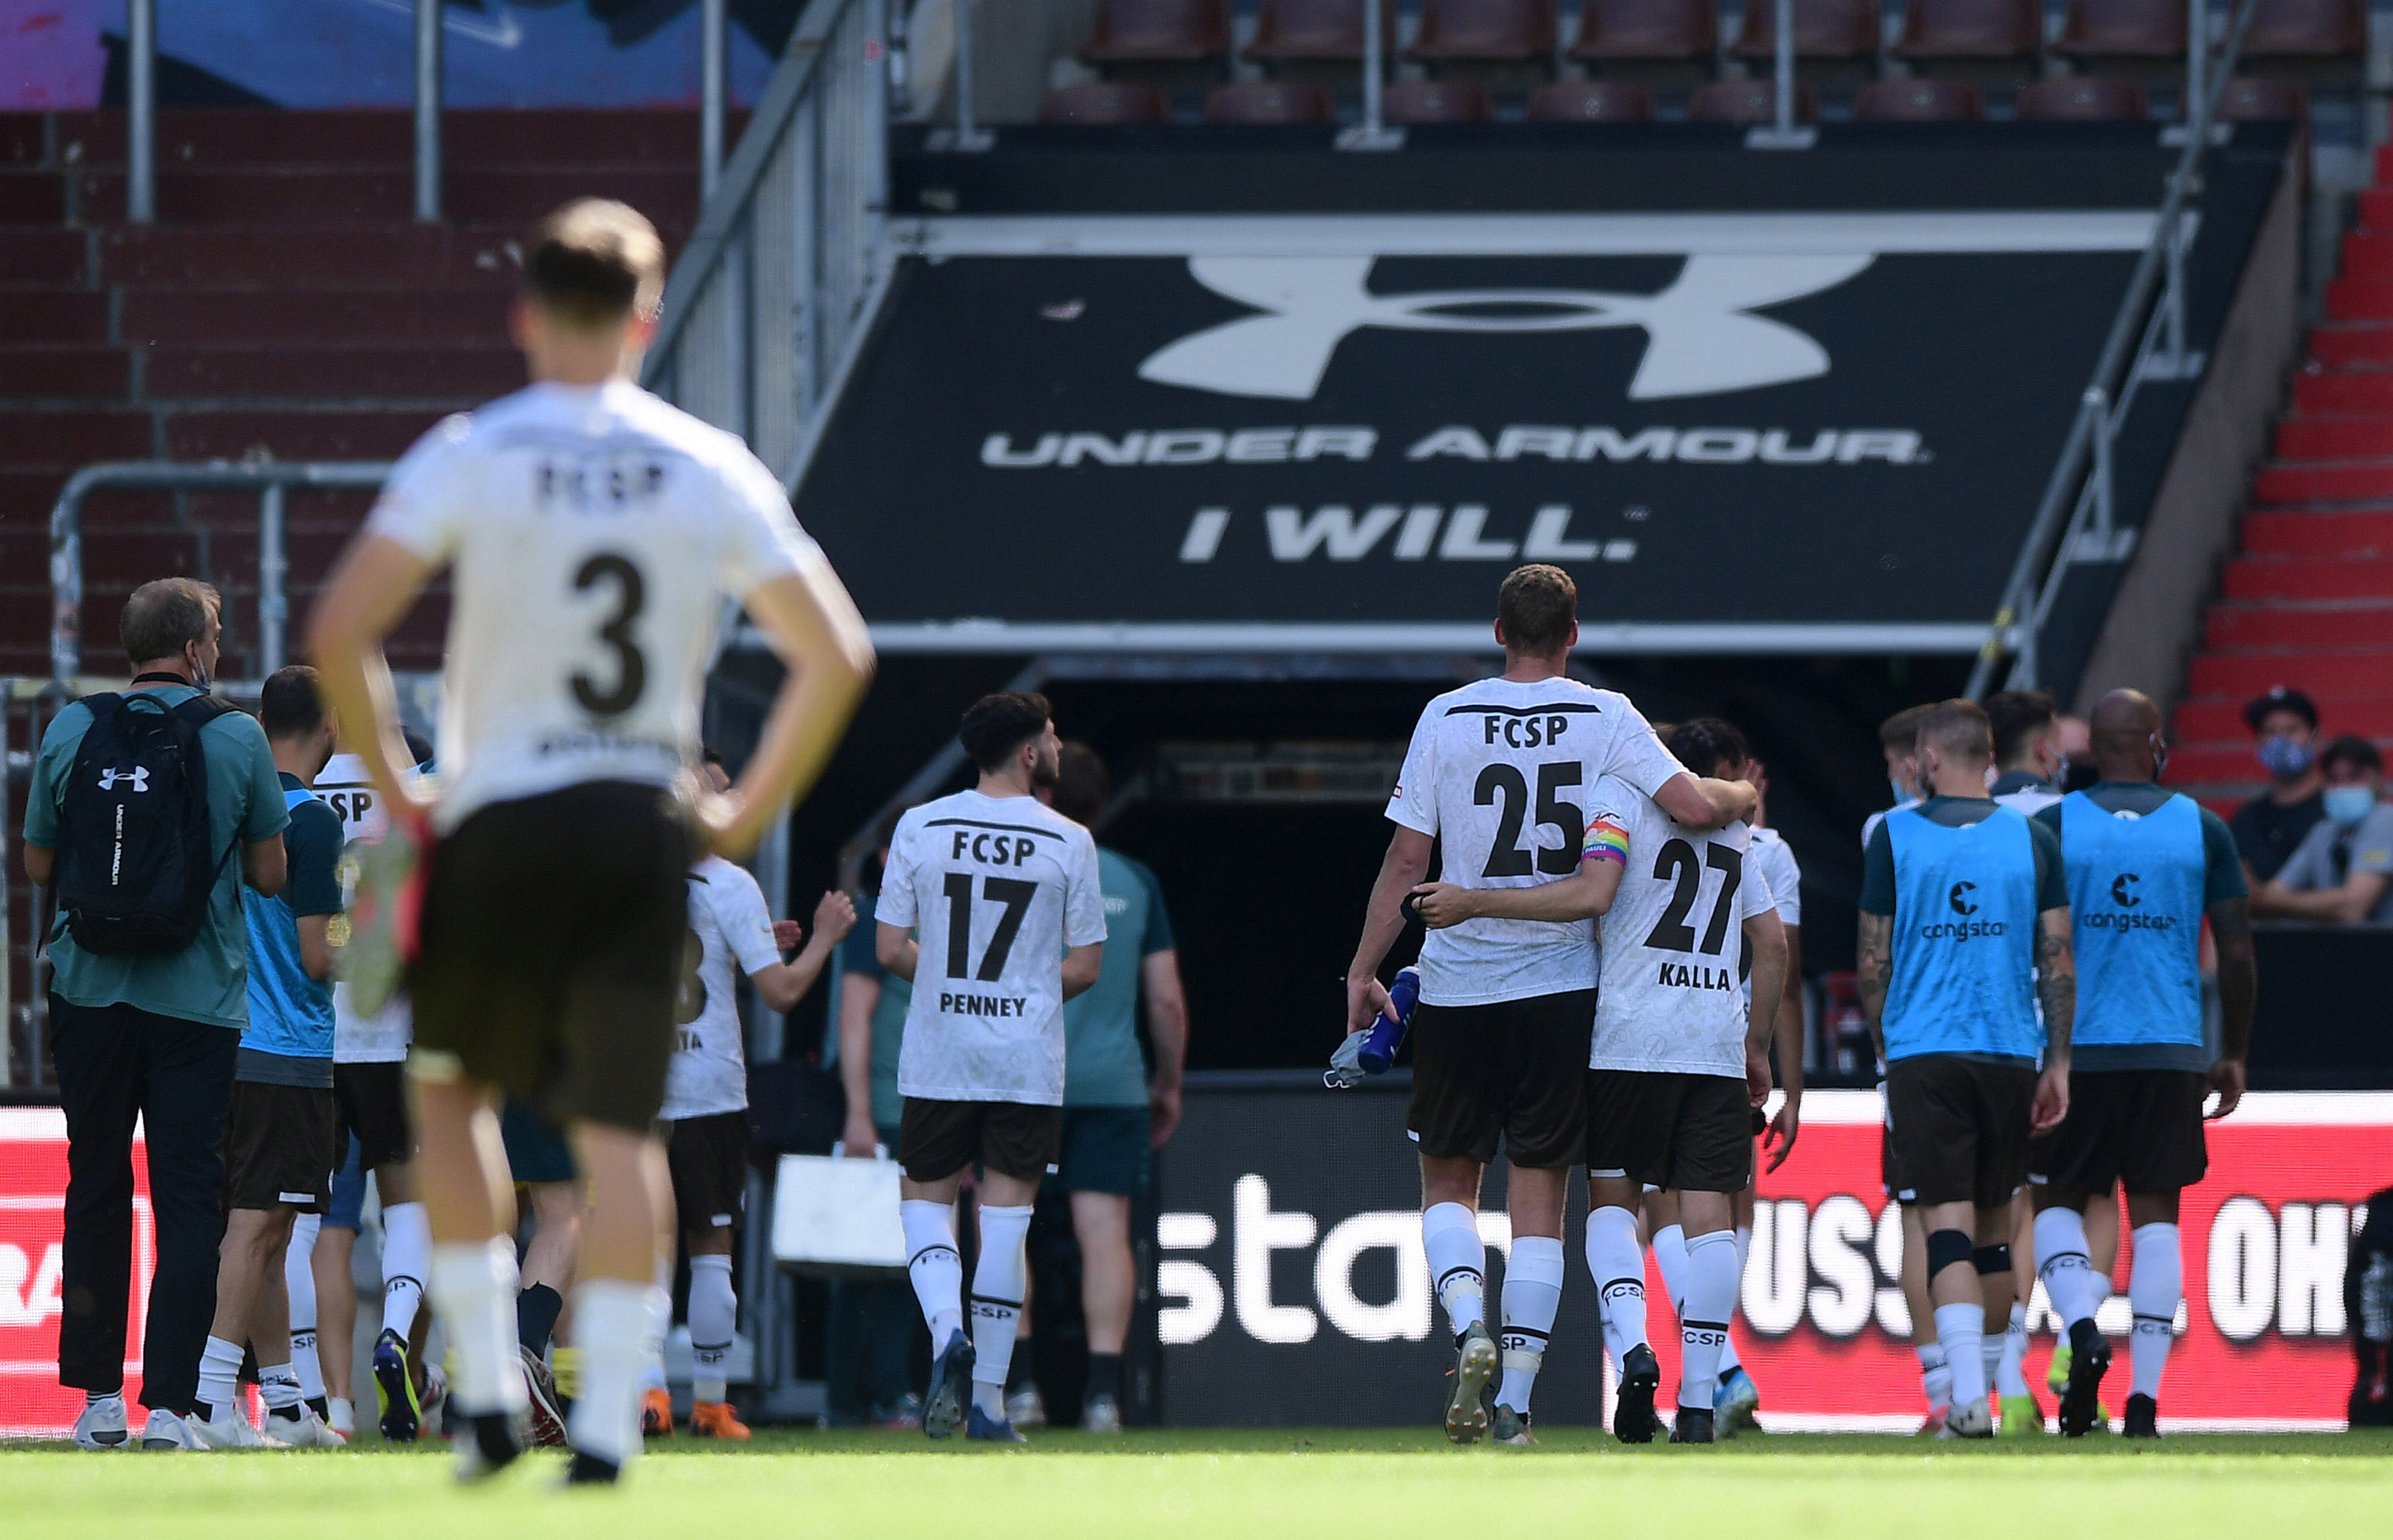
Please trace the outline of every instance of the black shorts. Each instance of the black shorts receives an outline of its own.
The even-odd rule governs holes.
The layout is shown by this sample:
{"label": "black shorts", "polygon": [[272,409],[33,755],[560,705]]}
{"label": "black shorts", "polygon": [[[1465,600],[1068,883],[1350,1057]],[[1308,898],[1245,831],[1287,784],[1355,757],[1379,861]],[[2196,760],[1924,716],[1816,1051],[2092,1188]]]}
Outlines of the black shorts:
{"label": "black shorts", "polygon": [[1481,1005],[1441,1007],[1423,1002],[1416,1008],[1411,1028],[1413,1079],[1406,1126],[1426,1158],[1469,1158],[1485,1166],[1496,1160],[1500,1137],[1510,1164],[1532,1169],[1565,1168],[1578,1161],[1587,1126],[1585,1087],[1597,992],[1583,990]]}
{"label": "black shorts", "polygon": [[333,1087],[340,1118],[335,1141],[343,1149],[352,1134],[359,1142],[362,1168],[370,1170],[412,1159],[413,1146],[407,1103],[403,1061],[335,1064]]}
{"label": "black shorts", "polygon": [[1892,1143],[1911,1194],[1902,1201],[1926,1206],[1967,1201],[1984,1210],[2007,1205],[2025,1180],[2036,1071],[2028,1065],[1987,1063],[1951,1054],[1929,1054],[1900,1060],[1889,1068],[1887,1086]]}
{"label": "black shorts", "polygon": [[1585,1072],[1587,1090],[1586,1161],[1590,1177],[1623,1177],[1661,1190],[1735,1194],[1752,1181],[1754,1152],[1748,1086],[1743,1078],[1685,1073],[1591,1069]]}
{"label": "black shorts", "polygon": [[560,1125],[582,1117],[636,1132],[647,1132],[662,1102],[687,920],[686,872],[697,851],[692,826],[675,799],[659,788],[621,782],[594,782],[479,808],[433,849],[421,921],[421,954],[410,972],[417,1054],[450,1055],[470,1078],[534,1103]]}
{"label": "black shorts", "polygon": [[1910,1204],[1916,1201],[1916,1194],[1903,1179],[1890,1128],[1881,1123],[1881,1169],[1882,1184],[1887,1197],[1900,1204]]}
{"label": "black shorts", "polygon": [[667,1125],[666,1142],[669,1168],[680,1231],[686,1233],[737,1226],[744,1213],[750,1138],[749,1114],[744,1110],[675,1120]]}
{"label": "black shorts", "polygon": [[326,1213],[337,1149],[335,1142],[336,1104],[333,1090],[235,1080],[229,1100],[227,1125],[227,1208],[264,1210],[285,1205],[303,1214]]}
{"label": "black shorts", "polygon": [[2203,1073],[2177,1069],[2072,1072],[2068,1117],[2047,1141],[2039,1142],[2029,1180],[2052,1194],[2076,1199],[2108,1193],[2114,1181],[2131,1194],[2174,1193],[2201,1182],[2207,1171],[2206,1142],[2202,1114],[2207,1088]]}
{"label": "black shorts", "polygon": [[1138,1198],[1146,1194],[1153,1119],[1148,1106],[1080,1106],[1065,1109],[1057,1188],[1066,1193],[1101,1193]]}
{"label": "black shorts", "polygon": [[501,1110],[501,1132],[513,1182],[523,1184],[544,1184],[575,1181],[579,1173],[567,1137],[529,1103],[509,1097]]}
{"label": "black shorts", "polygon": [[1062,1107],[996,1102],[934,1101],[909,1097],[904,1100],[899,1139],[899,1159],[906,1177],[921,1184],[940,1181],[976,1162],[988,1170],[1023,1181],[1040,1182],[1055,1167],[1060,1154],[1064,1116]]}

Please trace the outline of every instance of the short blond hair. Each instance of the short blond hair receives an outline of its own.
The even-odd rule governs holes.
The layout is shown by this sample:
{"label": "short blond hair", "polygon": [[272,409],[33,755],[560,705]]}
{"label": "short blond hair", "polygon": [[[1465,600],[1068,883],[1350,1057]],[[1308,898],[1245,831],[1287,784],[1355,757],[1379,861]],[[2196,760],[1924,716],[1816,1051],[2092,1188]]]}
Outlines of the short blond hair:
{"label": "short blond hair", "polygon": [[651,222],[627,204],[611,200],[580,199],[555,211],[534,230],[523,266],[523,293],[569,328],[596,332],[633,316],[652,317],[660,305],[665,276],[664,247]]}

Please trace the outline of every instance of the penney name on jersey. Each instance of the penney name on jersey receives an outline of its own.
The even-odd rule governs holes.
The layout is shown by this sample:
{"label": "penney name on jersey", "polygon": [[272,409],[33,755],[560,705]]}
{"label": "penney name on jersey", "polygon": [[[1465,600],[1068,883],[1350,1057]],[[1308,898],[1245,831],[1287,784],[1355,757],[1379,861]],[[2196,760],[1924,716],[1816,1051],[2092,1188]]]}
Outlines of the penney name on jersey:
{"label": "penney name on jersey", "polygon": [[1625,834],[1626,849],[1621,887],[1602,923],[1602,977],[1590,1054],[1590,1067],[1652,1073],[1682,1073],[1744,1078],[1747,1016],[1741,968],[1745,920],[1776,907],[1762,867],[1747,860],[1752,833],[1742,820],[1709,832],[1686,829],[1620,777],[1607,777],[1596,786],[1589,833],[1606,824]]}
{"label": "penney name on jersey", "polygon": [[[1393,822],[1441,841],[1443,881],[1471,889],[1530,886],[1566,876],[1576,869],[1587,818],[1585,800],[1606,775],[1615,776],[1642,801],[1683,770],[1626,697],[1562,677],[1524,683],[1491,678],[1437,697],[1422,711],[1386,815]],[[1443,1006],[1486,1004],[1596,987],[1598,968],[1593,920],[1564,922],[1480,918],[1428,933],[1421,948],[1422,1000]]]}
{"label": "penney name on jersey", "polygon": [[1027,797],[989,798],[974,789],[909,810],[894,833],[875,921],[917,930],[920,952],[897,1071],[901,1095],[925,1100],[1061,1105],[1065,1097],[1066,1041],[1061,971],[1066,950],[1105,941],[1104,901],[1094,842],[1087,829]]}
{"label": "penney name on jersey", "polygon": [[625,381],[589,387],[543,382],[437,426],[401,460],[367,525],[431,565],[451,568],[453,594],[438,756],[446,787],[435,821],[449,831],[479,806],[601,778],[666,786],[697,756],[699,705],[726,595],[737,599],[815,559],[777,478],[735,437],[677,411]]}

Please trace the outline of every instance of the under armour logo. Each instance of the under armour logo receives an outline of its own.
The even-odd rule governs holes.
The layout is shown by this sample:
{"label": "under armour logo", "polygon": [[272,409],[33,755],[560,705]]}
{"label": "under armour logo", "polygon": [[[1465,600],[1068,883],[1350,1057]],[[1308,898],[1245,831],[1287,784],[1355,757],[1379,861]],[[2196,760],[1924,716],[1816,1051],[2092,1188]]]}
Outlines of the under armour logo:
{"label": "under armour logo", "polygon": [[120,781],[129,782],[135,793],[147,792],[148,767],[142,766],[129,770],[107,769],[101,772],[98,785],[104,790],[112,790]]}
{"label": "under armour logo", "polygon": [[1875,259],[1863,255],[1693,255],[1671,286],[1653,295],[1537,288],[1457,290],[1380,295],[1365,286],[1376,257],[1192,257],[1189,272],[1208,289],[1263,311],[1180,339],[1145,359],[1137,373],[1148,381],[1237,396],[1304,398],[1314,396],[1338,346],[1363,327],[1475,333],[1539,333],[1642,327],[1648,345],[1627,394],[1635,400],[1722,393],[1815,377],[1829,371],[1829,356],[1815,339],[1791,326],[1746,312],[1822,292],[1856,276]]}
{"label": "under armour logo", "polygon": [[2114,902],[2123,907],[2132,907],[2139,905],[2141,899],[2131,889],[2131,885],[2140,882],[2139,874],[2123,873],[2115,879],[2111,890]]}
{"label": "under armour logo", "polygon": [[1955,913],[1964,916],[1972,915],[1978,911],[1978,906],[1967,899],[1966,894],[1975,891],[1975,883],[1966,881],[1955,882],[1948,894],[1948,903]]}

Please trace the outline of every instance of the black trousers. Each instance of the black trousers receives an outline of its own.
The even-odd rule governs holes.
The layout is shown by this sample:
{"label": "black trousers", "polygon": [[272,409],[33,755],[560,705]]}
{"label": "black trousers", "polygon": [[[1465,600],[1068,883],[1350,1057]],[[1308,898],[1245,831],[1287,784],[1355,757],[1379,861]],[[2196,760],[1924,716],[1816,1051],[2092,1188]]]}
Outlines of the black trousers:
{"label": "black trousers", "polygon": [[71,1005],[53,995],[50,999],[52,1044],[70,1142],[70,1177],[64,1209],[59,1375],[63,1386],[106,1392],[122,1388],[131,1278],[134,1179],[130,1152],[137,1116],[144,1134],[157,1245],[146,1326],[140,1400],[150,1408],[188,1413],[195,1397],[199,1363],[213,1318],[219,1248],[223,1232],[224,1137],[240,1033],[228,1028],[148,1012],[122,1003],[98,1008]]}

